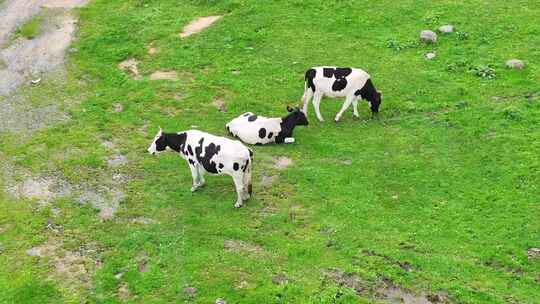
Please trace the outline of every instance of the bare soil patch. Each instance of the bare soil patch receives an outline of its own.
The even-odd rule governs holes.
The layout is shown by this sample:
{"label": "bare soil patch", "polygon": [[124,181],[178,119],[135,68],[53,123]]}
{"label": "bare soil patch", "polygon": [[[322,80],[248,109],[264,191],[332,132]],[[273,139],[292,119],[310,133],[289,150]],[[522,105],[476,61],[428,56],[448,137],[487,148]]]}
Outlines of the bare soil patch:
{"label": "bare soil patch", "polygon": [[227,112],[227,108],[226,104],[223,99],[218,98],[214,100],[212,104],[221,112]]}
{"label": "bare soil patch", "polygon": [[150,79],[153,80],[169,80],[174,81],[178,80],[178,73],[175,71],[155,71],[150,75]]}
{"label": "bare soil patch", "polygon": [[290,158],[283,156],[279,157],[274,160],[274,168],[281,170],[285,169],[291,165],[293,164],[292,158],[291,160]]}
{"label": "bare soil patch", "polygon": [[140,76],[138,68],[139,61],[133,58],[129,58],[119,63],[118,66],[119,69],[126,72],[135,78],[139,78]]}
{"label": "bare soil patch", "polygon": [[187,37],[196,33],[200,32],[211,25],[215,22],[222,18],[222,16],[208,16],[206,17],[201,17],[194,20],[185,26],[182,33],[180,33],[180,37],[183,38]]}
{"label": "bare soil patch", "polygon": [[98,263],[99,258],[97,249],[94,248],[96,244],[88,244],[85,247],[75,251],[65,249],[61,241],[51,238],[42,245],[31,248],[26,251],[27,255],[42,259],[46,259],[52,267],[52,271],[50,274],[51,279],[55,279],[67,288],[74,291],[77,290],[90,288],[92,285],[92,277]]}
{"label": "bare soil patch", "polygon": [[248,243],[244,241],[238,240],[225,240],[224,243],[224,247],[226,250],[241,253],[247,253],[259,255],[263,255],[267,253],[266,252],[261,246],[254,244]]}

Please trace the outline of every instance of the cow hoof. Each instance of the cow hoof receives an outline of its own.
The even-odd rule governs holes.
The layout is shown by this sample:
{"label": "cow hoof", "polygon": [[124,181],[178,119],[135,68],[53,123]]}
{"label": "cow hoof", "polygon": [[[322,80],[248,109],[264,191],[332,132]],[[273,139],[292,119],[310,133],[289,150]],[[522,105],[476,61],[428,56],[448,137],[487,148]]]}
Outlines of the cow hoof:
{"label": "cow hoof", "polygon": [[242,207],[242,202],[236,202],[234,206],[235,208],[239,208]]}

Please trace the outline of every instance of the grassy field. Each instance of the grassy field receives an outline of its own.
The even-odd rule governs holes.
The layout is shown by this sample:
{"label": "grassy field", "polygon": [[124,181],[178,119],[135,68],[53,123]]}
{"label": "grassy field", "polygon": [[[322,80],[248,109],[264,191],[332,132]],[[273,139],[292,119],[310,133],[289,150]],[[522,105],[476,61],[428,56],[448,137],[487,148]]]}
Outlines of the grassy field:
{"label": "grassy field", "polygon": [[[0,190],[0,303],[163,303],[180,302],[213,303],[220,297],[231,303],[374,303],[384,300],[378,293],[388,285],[419,295],[447,294],[451,303],[540,303],[540,259],[528,256],[527,249],[540,246],[540,25],[539,1],[248,1],[96,0],[80,11],[79,36],[69,57],[69,70],[64,89],[85,100],[68,108],[71,120],[25,137],[9,134],[1,136],[0,160],[30,173],[60,177],[68,183],[98,188],[119,176],[126,178],[120,189],[124,192],[114,219],[100,220],[97,210],[68,196],[52,200],[48,206],[38,208],[33,200],[15,198]],[[332,119],[342,103],[325,98],[320,108],[327,122],[319,123],[310,104],[310,126],[295,130],[296,144],[254,147],[254,197],[241,209],[233,208],[235,195],[230,177],[207,177],[207,186],[192,195],[190,173],[186,163],[173,153],[152,157],[145,152],[159,125],[169,132],[190,129],[192,125],[218,135],[225,135],[224,123],[247,110],[266,116],[282,116],[287,104],[298,104],[303,92],[303,71],[317,65],[354,66],[367,70],[384,96],[379,119],[371,119],[366,103],[360,103],[360,120],[354,120],[350,109],[337,125]],[[25,251],[45,243],[72,252],[81,252],[85,279],[55,275],[62,257],[36,258]],[[192,18],[223,14],[222,20],[200,33],[180,40],[178,34]],[[418,42],[419,31],[452,23],[457,32],[439,36],[439,42],[431,46]],[[129,58],[137,58],[142,79],[136,80],[118,69],[118,63]],[[107,165],[111,152],[102,142],[111,142],[128,162],[115,168]],[[178,71],[178,81],[151,81],[148,76],[155,70]],[[509,58],[522,58],[528,65],[523,71],[509,70],[504,65]],[[293,164],[282,171],[273,167],[274,159],[281,156],[292,158]],[[218,98],[226,103],[227,111],[222,113],[212,104]],[[493,79],[477,75],[488,66]],[[429,62],[423,56],[433,50],[438,56]],[[196,296],[185,293],[185,287],[196,287]],[[271,185],[263,186],[261,180],[273,180]],[[152,46],[158,54],[147,53]]]}

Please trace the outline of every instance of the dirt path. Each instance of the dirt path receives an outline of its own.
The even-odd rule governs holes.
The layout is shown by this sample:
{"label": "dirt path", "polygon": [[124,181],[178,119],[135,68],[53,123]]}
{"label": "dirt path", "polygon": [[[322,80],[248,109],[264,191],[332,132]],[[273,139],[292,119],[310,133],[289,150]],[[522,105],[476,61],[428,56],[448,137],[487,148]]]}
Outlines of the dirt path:
{"label": "dirt path", "polygon": [[[42,74],[52,70],[62,65],[64,61],[64,55],[75,33],[77,21],[69,9],[84,5],[87,0],[9,0],[0,6],[0,96],[6,96],[10,94],[31,78],[39,78]],[[45,10],[49,13],[43,22],[43,30],[41,35],[34,39],[28,39],[20,38],[10,44],[11,35],[19,26]]]}

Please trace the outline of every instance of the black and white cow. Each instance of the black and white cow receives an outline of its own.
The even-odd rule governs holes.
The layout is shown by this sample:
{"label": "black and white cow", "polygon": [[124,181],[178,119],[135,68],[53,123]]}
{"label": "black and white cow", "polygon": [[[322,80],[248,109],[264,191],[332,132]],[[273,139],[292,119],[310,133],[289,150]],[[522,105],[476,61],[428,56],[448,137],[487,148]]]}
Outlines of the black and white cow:
{"label": "black and white cow", "polygon": [[336,123],[340,119],[343,113],[352,103],[353,107],[353,114],[356,118],[359,116],[357,108],[358,99],[362,98],[370,103],[370,108],[373,114],[378,113],[381,100],[381,92],[376,90],[370,78],[370,75],[361,69],[353,68],[344,68],[326,66],[322,67],[314,67],[306,71],[305,76],[305,89],[303,97],[303,112],[307,114],[309,100],[313,97],[313,103],[317,117],[321,121],[325,121],[320,113],[320,103],[323,96],[334,97],[347,97],[341,109],[335,117]]}
{"label": "black and white cow", "polygon": [[228,123],[226,125],[227,130],[234,136],[238,137],[244,142],[250,144],[287,143],[294,142],[293,133],[294,128],[299,125],[308,125],[308,121],[304,113],[298,108],[294,108],[287,106],[288,115],[281,118],[267,118],[263,116],[259,116],[251,112],[247,112],[239,116]]}
{"label": "black and white cow", "polygon": [[238,141],[216,136],[197,130],[191,130],[174,133],[165,133],[160,129],[148,149],[149,153],[154,154],[165,151],[168,148],[179,153],[181,157],[187,161],[193,178],[193,184],[191,191],[195,191],[205,183],[204,174],[206,172],[213,174],[221,175],[225,174],[233,177],[237,193],[237,200],[234,206],[238,208],[242,206],[243,201],[248,200],[252,192],[251,174],[252,168],[252,160],[253,152]]}

